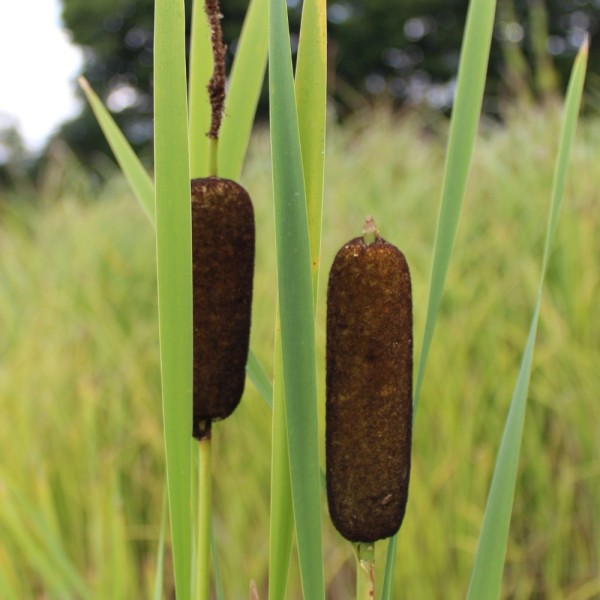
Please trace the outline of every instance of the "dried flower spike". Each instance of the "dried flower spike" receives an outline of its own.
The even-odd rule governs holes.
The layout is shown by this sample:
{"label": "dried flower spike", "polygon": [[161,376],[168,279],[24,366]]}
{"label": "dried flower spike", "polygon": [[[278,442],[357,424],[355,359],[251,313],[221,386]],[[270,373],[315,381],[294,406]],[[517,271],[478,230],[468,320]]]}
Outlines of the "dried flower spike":
{"label": "dried flower spike", "polygon": [[210,421],[227,417],[237,406],[243,393],[249,344],[255,244],[255,230],[253,209],[250,198],[244,188],[231,180],[211,177],[191,180],[192,218],[194,363],[193,374],[193,436],[200,440],[210,434]]}
{"label": "dried flower spike", "polygon": [[335,527],[348,541],[368,543],[391,536],[398,531],[404,516],[407,499],[410,464],[412,402],[412,307],[410,273],[405,257],[398,249],[381,238],[371,218],[366,220],[364,235],[345,244],[337,254],[330,272],[327,298],[326,453],[327,491],[330,514]]}

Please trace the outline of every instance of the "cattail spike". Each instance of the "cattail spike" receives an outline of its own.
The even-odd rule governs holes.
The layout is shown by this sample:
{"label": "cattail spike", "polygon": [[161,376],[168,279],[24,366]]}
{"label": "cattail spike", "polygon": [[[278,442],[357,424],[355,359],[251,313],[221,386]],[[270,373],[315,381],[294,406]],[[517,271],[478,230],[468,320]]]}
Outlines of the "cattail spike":
{"label": "cattail spike", "polygon": [[227,417],[237,407],[243,392],[249,343],[255,244],[254,216],[251,201],[245,189],[231,180],[210,177],[191,181],[192,214],[194,365],[193,400],[193,435],[198,439],[205,437],[211,421]]}
{"label": "cattail spike", "polygon": [[367,221],[364,237],[355,238],[342,247],[335,258],[329,277],[327,304],[326,447],[327,494],[331,518],[338,531],[349,541],[367,543],[391,536],[398,531],[404,516],[407,499],[410,465],[412,402],[412,308],[410,274],[405,258],[397,248],[379,237],[372,219]]}

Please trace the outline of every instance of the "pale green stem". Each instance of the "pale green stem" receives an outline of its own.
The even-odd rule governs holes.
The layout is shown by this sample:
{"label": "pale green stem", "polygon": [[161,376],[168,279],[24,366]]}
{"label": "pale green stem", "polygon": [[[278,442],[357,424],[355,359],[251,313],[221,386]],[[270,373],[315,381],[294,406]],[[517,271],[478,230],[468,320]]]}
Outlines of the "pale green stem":
{"label": "pale green stem", "polygon": [[379,233],[374,220],[372,217],[368,216],[365,221],[363,232],[363,240],[364,244],[368,246],[376,241],[379,235]]}
{"label": "pale green stem", "polygon": [[218,138],[214,138],[210,137],[209,140],[209,177],[217,177],[218,171]]}
{"label": "pale green stem", "polygon": [[196,596],[197,600],[209,600],[210,590],[210,554],[212,487],[211,466],[211,435],[199,441],[199,447],[198,516],[197,563],[197,591]]}
{"label": "pale green stem", "polygon": [[356,600],[375,600],[375,544],[358,543],[354,545],[357,564],[357,577]]}

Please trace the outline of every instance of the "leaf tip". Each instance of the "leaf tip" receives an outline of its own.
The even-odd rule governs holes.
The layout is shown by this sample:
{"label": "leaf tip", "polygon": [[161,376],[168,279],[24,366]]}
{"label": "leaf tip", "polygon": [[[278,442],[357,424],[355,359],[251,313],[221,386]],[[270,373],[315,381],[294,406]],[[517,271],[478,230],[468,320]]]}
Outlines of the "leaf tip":
{"label": "leaf tip", "polygon": [[91,88],[89,84],[89,83],[84,76],[80,76],[76,79],[79,85],[86,95],[87,95],[91,92]]}

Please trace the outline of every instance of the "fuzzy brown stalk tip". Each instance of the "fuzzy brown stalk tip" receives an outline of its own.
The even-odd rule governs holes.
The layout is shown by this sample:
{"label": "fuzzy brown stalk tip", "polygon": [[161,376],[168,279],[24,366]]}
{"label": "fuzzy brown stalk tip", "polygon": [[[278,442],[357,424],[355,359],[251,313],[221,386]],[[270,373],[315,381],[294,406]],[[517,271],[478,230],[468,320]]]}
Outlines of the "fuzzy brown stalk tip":
{"label": "fuzzy brown stalk tip", "polygon": [[213,73],[211,78],[207,87],[211,105],[211,126],[207,136],[217,140],[224,110],[226,77],[225,74],[225,58],[227,47],[223,44],[221,24],[220,22],[223,16],[220,11],[219,0],[206,0],[205,5],[205,10],[208,20],[211,32],[211,41],[213,50],[214,64]]}

